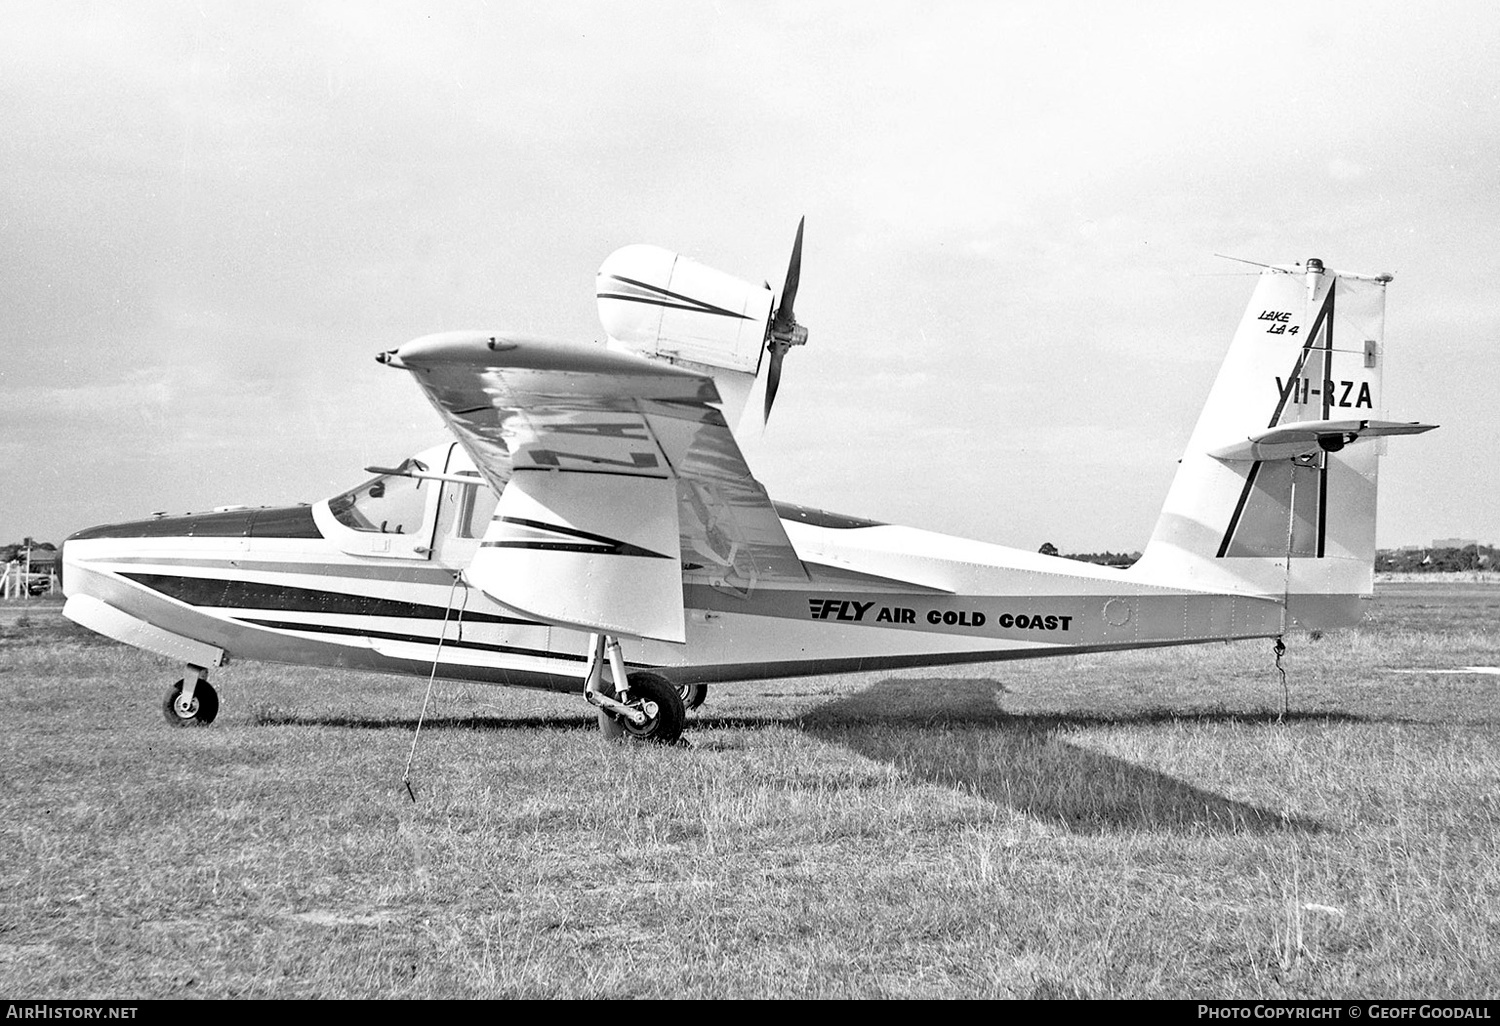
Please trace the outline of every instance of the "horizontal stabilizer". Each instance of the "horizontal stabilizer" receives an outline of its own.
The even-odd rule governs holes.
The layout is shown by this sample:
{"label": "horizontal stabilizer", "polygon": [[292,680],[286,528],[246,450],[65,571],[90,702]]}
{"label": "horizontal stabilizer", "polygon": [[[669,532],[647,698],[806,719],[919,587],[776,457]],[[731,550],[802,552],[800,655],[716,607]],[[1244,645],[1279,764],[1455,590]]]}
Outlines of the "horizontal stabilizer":
{"label": "horizontal stabilizer", "polygon": [[1398,435],[1418,434],[1434,429],[1437,425],[1419,423],[1370,420],[1318,420],[1296,422],[1275,427],[1249,436],[1243,440],[1210,451],[1209,455],[1221,461],[1232,462],[1281,460],[1313,455],[1321,451],[1336,452],[1357,441]]}

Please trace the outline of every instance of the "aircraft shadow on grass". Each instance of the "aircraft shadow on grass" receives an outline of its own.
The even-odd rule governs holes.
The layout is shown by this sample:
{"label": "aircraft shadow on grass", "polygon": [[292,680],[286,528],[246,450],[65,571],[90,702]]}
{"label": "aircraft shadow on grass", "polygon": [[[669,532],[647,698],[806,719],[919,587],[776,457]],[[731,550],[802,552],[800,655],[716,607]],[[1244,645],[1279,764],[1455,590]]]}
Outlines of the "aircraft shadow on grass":
{"label": "aircraft shadow on grass", "polygon": [[[501,731],[547,729],[566,730],[594,730],[596,725],[593,717],[559,715],[539,716],[498,716],[486,714],[468,714],[448,712],[430,716],[421,721],[421,731]],[[414,731],[420,720],[415,716],[392,716],[344,714],[307,714],[275,710],[252,713],[252,722],[258,727],[304,726],[373,730]]]}
{"label": "aircraft shadow on grass", "polygon": [[[1321,822],[1232,800],[1166,774],[1068,741],[1063,732],[1075,727],[1231,722],[1255,724],[1276,722],[1275,713],[1139,711],[1116,714],[1012,714],[999,704],[1006,687],[994,679],[890,679],[821,707],[802,718],[801,726],[814,736],[845,745],[866,757],[894,765],[915,778],[964,790],[995,803],[1078,832],[1107,832],[1133,828],[1203,833],[1320,832]],[[1358,719],[1324,714],[1302,717],[1293,712],[1289,718]]]}
{"label": "aircraft shadow on grass", "polygon": [[[1190,723],[1274,724],[1276,713],[1180,712],[1164,709],[1118,713],[1010,714],[1000,704],[1007,687],[994,679],[889,679],[796,716],[700,716],[695,725],[706,730],[787,725],[897,768],[914,779],[961,790],[1076,832],[1108,832],[1125,829],[1226,833],[1318,832],[1325,828],[1320,822],[1233,800],[1165,774],[1070,742],[1064,734],[1071,728]],[[424,721],[422,730],[470,730],[593,729],[592,719],[565,716],[511,717],[449,714]],[[266,711],[254,716],[261,726],[314,726],[380,730],[415,730],[417,717],[314,716]],[[1342,714],[1291,712],[1288,719],[1360,721],[1360,717]]]}

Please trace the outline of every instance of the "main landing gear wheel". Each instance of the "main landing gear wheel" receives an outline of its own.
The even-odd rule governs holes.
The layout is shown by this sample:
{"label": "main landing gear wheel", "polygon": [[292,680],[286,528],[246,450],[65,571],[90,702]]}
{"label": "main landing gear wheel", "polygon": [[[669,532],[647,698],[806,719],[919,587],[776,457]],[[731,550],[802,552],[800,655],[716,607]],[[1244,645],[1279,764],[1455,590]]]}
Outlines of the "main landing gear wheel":
{"label": "main landing gear wheel", "polygon": [[162,706],[164,717],[168,723],[178,727],[205,726],[213,722],[218,712],[219,702],[216,692],[207,680],[197,680],[191,701],[185,703],[181,700],[186,680],[179,680],[166,695]]}
{"label": "main landing gear wheel", "polygon": [[636,724],[622,716],[610,716],[610,720],[627,736],[663,744],[672,744],[678,741],[684,728],[686,714],[682,699],[674,685],[661,675],[649,672],[639,672],[628,675],[630,705],[643,705],[648,712],[655,710],[643,724]]}
{"label": "main landing gear wheel", "polygon": [[686,684],[678,683],[676,688],[686,710],[691,711],[700,707],[706,699],[709,687],[705,684]]}

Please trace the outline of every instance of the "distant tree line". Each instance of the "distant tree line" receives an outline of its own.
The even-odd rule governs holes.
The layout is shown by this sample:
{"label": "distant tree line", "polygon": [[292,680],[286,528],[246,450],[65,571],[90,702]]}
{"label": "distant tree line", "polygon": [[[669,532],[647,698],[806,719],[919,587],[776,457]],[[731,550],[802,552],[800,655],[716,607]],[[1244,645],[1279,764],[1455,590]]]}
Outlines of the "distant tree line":
{"label": "distant tree line", "polygon": [[1097,564],[1121,567],[1127,567],[1133,565],[1141,556],[1141,552],[1120,553],[1106,551],[1101,552],[1061,554],[1065,558]]}
{"label": "distant tree line", "polygon": [[1376,560],[1376,570],[1382,572],[1431,573],[1493,569],[1500,569],[1500,563],[1496,563],[1496,546],[1475,544],[1459,548],[1433,548],[1390,550],[1378,550]]}
{"label": "distant tree line", "polygon": [[1119,567],[1127,567],[1132,565],[1142,556],[1139,551],[1127,553],[1122,552],[1118,553],[1108,551],[1093,553],[1062,553],[1050,542],[1045,542],[1038,551],[1042,554],[1097,564]]}
{"label": "distant tree line", "polygon": [[[1492,545],[1470,545],[1460,548],[1426,548],[1377,551],[1375,570],[1382,572],[1434,573],[1491,569],[1500,569],[1496,547]],[[1141,556],[1140,552],[1118,552],[1062,553],[1048,541],[1039,550],[1042,554],[1098,564],[1122,567],[1132,566]]]}
{"label": "distant tree line", "polygon": [[0,545],[0,564],[6,563],[16,560],[24,560],[27,550],[30,549],[34,552],[46,551],[55,553],[56,545],[46,542],[37,542],[29,536],[24,538],[21,542],[7,545]]}

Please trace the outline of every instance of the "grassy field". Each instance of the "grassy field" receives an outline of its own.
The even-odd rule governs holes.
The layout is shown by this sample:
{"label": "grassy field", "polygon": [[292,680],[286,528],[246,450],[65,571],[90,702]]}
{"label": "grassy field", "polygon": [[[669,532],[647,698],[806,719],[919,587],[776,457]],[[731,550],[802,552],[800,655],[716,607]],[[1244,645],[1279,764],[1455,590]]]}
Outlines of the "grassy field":
{"label": "grassy field", "polygon": [[0,995],[7,997],[899,997],[1495,997],[1500,994],[1500,676],[1431,671],[1500,664],[1500,585],[1420,582],[1383,584],[1366,626],[1315,640],[1295,635],[1285,658],[1292,713],[1278,723],[1282,694],[1269,642],[718,687],[691,722],[684,747],[603,746],[580,699],[442,684],[416,754],[414,804],[399,782],[426,682],[245,663],[215,673],[224,706],[213,728],[173,731],[158,712],[173,666],[74,629],[52,604],[0,605]]}

